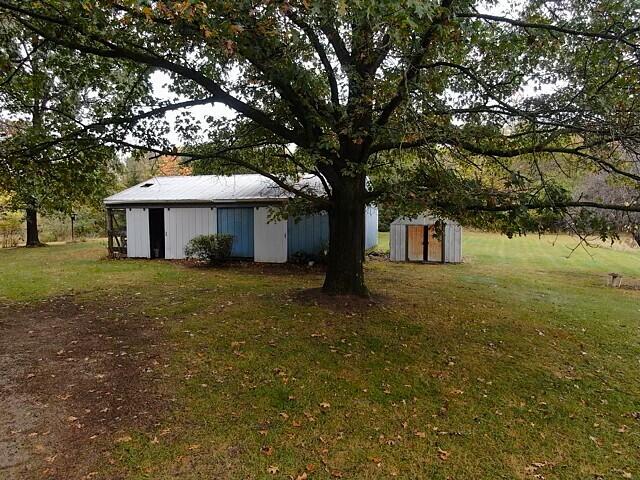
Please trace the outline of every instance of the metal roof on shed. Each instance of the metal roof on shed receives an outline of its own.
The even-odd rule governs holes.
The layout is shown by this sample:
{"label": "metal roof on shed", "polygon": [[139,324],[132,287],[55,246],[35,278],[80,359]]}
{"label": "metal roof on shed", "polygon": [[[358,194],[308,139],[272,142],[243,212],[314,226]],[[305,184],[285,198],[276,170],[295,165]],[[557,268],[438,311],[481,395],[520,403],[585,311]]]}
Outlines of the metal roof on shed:
{"label": "metal roof on shed", "polygon": [[460,225],[456,222],[448,219],[435,216],[428,212],[424,212],[414,217],[399,217],[392,221],[390,225],[430,225],[434,224],[439,221],[442,221],[448,224]]}
{"label": "metal roof on shed", "polygon": [[[293,195],[280,187],[270,179],[258,174],[241,174],[229,176],[203,175],[199,176],[166,176],[154,177],[139,184],[104,199],[104,205],[152,204],[157,203],[218,203],[281,200],[289,198]],[[296,188],[309,189],[316,194],[321,194],[322,188],[320,180],[317,176],[307,175],[294,185]]]}

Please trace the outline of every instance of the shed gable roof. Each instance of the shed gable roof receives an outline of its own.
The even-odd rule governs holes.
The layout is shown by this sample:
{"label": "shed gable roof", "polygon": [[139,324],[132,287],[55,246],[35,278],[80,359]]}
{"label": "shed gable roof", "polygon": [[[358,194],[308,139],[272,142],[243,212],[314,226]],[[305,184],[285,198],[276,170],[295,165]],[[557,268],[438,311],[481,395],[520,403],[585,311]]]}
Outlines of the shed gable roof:
{"label": "shed gable roof", "polygon": [[[178,176],[154,177],[104,199],[104,205],[152,204],[157,203],[219,203],[265,201],[277,201],[289,198],[293,195],[279,186],[271,180],[261,175],[255,174],[241,174],[229,176],[203,175],[197,176]],[[295,188],[312,190],[316,194],[322,194],[321,180],[315,175],[307,175],[295,184]]]}

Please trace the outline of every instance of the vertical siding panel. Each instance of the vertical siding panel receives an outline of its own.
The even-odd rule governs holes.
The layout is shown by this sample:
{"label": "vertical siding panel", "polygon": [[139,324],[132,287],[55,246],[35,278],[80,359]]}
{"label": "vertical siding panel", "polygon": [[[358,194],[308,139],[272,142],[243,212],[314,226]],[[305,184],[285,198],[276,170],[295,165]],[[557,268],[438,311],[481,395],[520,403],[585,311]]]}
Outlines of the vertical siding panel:
{"label": "vertical siding panel", "polygon": [[126,210],[127,232],[127,256],[134,258],[150,258],[150,253],[149,224],[148,210],[141,208],[131,208]]}
{"label": "vertical siding panel", "polygon": [[247,238],[249,243],[249,250],[251,253],[251,257],[255,260],[255,244],[254,221],[254,209],[246,209],[247,220],[246,221],[246,226],[248,230],[247,234]]}
{"label": "vertical siding panel", "polygon": [[365,248],[370,249],[374,247],[378,244],[378,210],[377,206],[370,205],[365,208]]}
{"label": "vertical siding panel", "polygon": [[267,262],[282,263],[287,261],[287,220],[281,220],[273,222],[269,222],[269,215],[270,211],[268,207],[256,207],[253,214],[254,220],[253,226],[254,248],[254,260],[257,262]]}
{"label": "vertical siding panel", "polygon": [[206,214],[209,209],[200,208],[196,208],[196,229],[197,235],[204,235],[208,233],[208,223]]}
{"label": "vertical siding panel", "polygon": [[197,229],[199,235],[205,235],[209,233],[209,227],[208,214],[211,210],[207,208],[196,208],[197,216],[197,222],[198,226]]}
{"label": "vertical siding panel", "polygon": [[[140,233],[138,237],[138,246],[141,256],[146,256],[144,257],[150,258],[150,247],[149,224],[148,209],[144,208],[138,212],[140,218],[139,223],[141,227]],[[148,250],[149,253],[145,255],[145,250]],[[147,249],[144,248],[147,243]]]}
{"label": "vertical siding panel", "polygon": [[182,250],[183,242],[183,236],[184,224],[183,213],[181,208],[177,207],[178,208],[174,208],[175,214],[174,212],[175,218],[174,222],[175,228],[175,247],[176,258],[179,259],[183,257],[184,253]]}
{"label": "vertical siding panel", "polygon": [[455,225],[452,230],[453,230],[453,237],[454,239],[452,245],[452,259],[451,261],[455,263],[459,262],[458,249],[460,242],[461,237],[460,236],[460,227],[457,225]]}
{"label": "vertical siding panel", "polygon": [[444,236],[444,262],[451,262],[451,254],[452,250],[451,248],[452,242],[451,244],[452,236],[452,229],[450,223],[445,223]]}
{"label": "vertical siding panel", "polygon": [[198,208],[192,208],[189,216],[190,220],[191,227],[188,233],[187,241],[190,241],[194,237],[200,234],[198,224]]}
{"label": "vertical siding panel", "polygon": [[393,225],[391,225],[390,228],[389,242],[390,252],[390,260],[392,261],[396,261],[396,253],[397,255],[396,248],[396,227]]}
{"label": "vertical siding panel", "polygon": [[401,243],[401,230],[402,226],[398,225],[391,226],[394,232],[394,249],[395,253],[394,258],[395,261],[403,261],[403,254],[402,250],[403,246]]}
{"label": "vertical siding panel", "polygon": [[191,208],[182,209],[183,218],[182,241],[181,245],[182,255],[184,255],[184,248],[193,236],[193,212]]}
{"label": "vertical siding panel", "polygon": [[190,209],[186,208],[180,208],[176,211],[179,218],[178,231],[178,236],[179,240],[176,246],[177,254],[178,258],[184,257],[184,248],[187,243],[188,239],[190,226],[189,221]]}
{"label": "vertical siding panel", "polygon": [[451,230],[452,230],[451,234],[452,240],[449,245],[450,251],[451,251],[450,255],[450,259],[448,261],[452,263],[456,263],[456,246],[458,242],[457,239],[457,231],[456,233],[457,227],[453,225]]}
{"label": "vertical siding panel", "polygon": [[400,226],[396,225],[392,225],[391,228],[392,229],[394,233],[393,238],[393,244],[394,260],[396,261],[400,261],[401,259],[401,254],[402,254],[400,246]]}
{"label": "vertical siding panel", "polygon": [[181,257],[180,253],[181,237],[182,228],[181,223],[181,209],[176,207],[171,207],[171,247],[172,259],[180,259]]}
{"label": "vertical siding panel", "polygon": [[166,225],[168,234],[167,243],[170,247],[171,259],[177,259],[177,239],[176,237],[177,233],[177,229],[176,220],[177,222],[176,212],[174,208],[169,208],[168,213],[169,223]]}
{"label": "vertical siding panel", "polygon": [[165,239],[165,259],[174,259],[173,250],[173,244],[171,236],[171,212],[170,208],[164,208],[164,217]]}
{"label": "vertical siding panel", "polygon": [[180,237],[181,227],[181,217],[179,208],[171,207],[171,232],[172,254],[174,259],[179,259],[180,255],[179,246],[181,241]]}
{"label": "vertical siding panel", "polygon": [[166,217],[168,220],[166,224],[167,234],[167,250],[169,258],[180,259],[185,258],[185,248],[192,239],[197,236],[211,233],[215,233],[216,229],[213,223],[215,219],[215,215],[210,207],[199,207],[183,208],[180,207],[176,208],[171,208]]}
{"label": "vertical siding panel", "polygon": [[186,214],[185,209],[181,208],[176,208],[176,257],[179,259],[184,256],[185,235],[185,231],[186,225],[185,218]]}
{"label": "vertical siding panel", "polygon": [[186,228],[185,221],[185,212],[183,208],[176,208],[176,247],[176,258],[182,258],[182,253],[181,251],[184,245],[185,229]]}
{"label": "vertical siding panel", "polygon": [[389,251],[391,261],[396,261],[396,253],[395,246],[396,244],[395,239],[396,233],[396,229],[394,225],[390,226],[389,242],[390,252]]}
{"label": "vertical siding panel", "polygon": [[253,208],[231,208],[225,207],[217,210],[217,229],[219,233],[229,234],[234,236],[234,242],[231,255],[248,258],[253,258],[254,254],[253,250],[254,246],[253,237]]}
{"label": "vertical siding panel", "polygon": [[171,208],[171,216],[172,220],[171,225],[172,246],[173,258],[178,259],[180,258],[179,245],[180,240],[179,238],[180,226],[179,222],[180,222],[179,210],[176,208]]}
{"label": "vertical siding panel", "polygon": [[329,239],[329,223],[327,214],[316,214],[304,216],[298,219],[291,217],[288,220],[287,228],[288,232],[288,255],[291,256],[297,253],[303,253],[311,255],[318,254],[322,248],[327,246]]}

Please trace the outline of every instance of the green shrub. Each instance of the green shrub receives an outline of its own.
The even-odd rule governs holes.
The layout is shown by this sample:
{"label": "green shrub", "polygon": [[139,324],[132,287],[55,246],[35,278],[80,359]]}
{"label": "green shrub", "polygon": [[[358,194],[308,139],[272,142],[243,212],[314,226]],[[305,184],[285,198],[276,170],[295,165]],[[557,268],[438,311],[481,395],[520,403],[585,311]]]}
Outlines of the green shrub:
{"label": "green shrub", "polygon": [[23,219],[23,214],[16,212],[0,212],[0,248],[15,247],[22,241]]}
{"label": "green shrub", "polygon": [[206,261],[210,264],[218,264],[223,262],[230,257],[233,243],[233,236],[226,234],[211,234],[209,235],[200,235],[193,238],[188,244],[185,249],[185,255],[189,258],[194,258],[199,260]]}

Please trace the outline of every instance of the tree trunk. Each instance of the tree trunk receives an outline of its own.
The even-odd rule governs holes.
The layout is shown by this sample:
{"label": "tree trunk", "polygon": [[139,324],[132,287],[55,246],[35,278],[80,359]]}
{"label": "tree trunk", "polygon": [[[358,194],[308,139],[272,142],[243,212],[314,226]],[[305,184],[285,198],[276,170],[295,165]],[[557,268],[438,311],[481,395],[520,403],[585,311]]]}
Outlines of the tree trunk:
{"label": "tree trunk", "polygon": [[37,215],[37,210],[31,207],[26,209],[27,238],[26,242],[26,246],[29,247],[41,246],[42,245],[39,240],[38,226]]}
{"label": "tree trunk", "polygon": [[639,228],[633,232],[633,237],[639,247],[640,247],[640,228]]}
{"label": "tree trunk", "polygon": [[365,296],[369,294],[365,285],[363,268],[365,248],[365,197],[366,193],[364,177],[357,176],[353,178],[344,178],[339,187],[332,186],[333,194],[333,206],[328,210],[330,234],[328,267],[323,288],[324,292],[333,295],[352,295]]}

